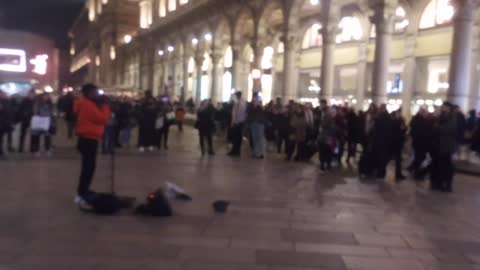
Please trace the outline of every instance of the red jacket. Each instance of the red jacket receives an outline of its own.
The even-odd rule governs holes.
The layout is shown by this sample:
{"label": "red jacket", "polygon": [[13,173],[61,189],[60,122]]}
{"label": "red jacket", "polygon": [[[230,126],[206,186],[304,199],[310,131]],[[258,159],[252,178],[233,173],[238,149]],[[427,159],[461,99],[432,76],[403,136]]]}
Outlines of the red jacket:
{"label": "red jacket", "polygon": [[82,98],[75,101],[74,106],[74,111],[77,116],[76,132],[79,137],[96,140],[100,140],[103,135],[106,124],[109,119],[110,115],[110,110],[109,106],[105,105],[100,108],[92,101],[86,98]]}

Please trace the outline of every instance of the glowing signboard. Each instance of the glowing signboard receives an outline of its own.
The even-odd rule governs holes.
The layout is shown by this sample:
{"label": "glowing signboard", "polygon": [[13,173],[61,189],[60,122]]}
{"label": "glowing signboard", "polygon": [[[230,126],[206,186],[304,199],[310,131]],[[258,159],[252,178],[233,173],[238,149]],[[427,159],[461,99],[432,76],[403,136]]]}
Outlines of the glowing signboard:
{"label": "glowing signboard", "polygon": [[31,71],[37,74],[44,75],[46,74],[47,70],[47,65],[48,55],[44,54],[40,55],[38,55],[33,59],[30,60],[30,64],[34,65],[34,69]]}
{"label": "glowing signboard", "polygon": [[24,50],[12,49],[0,48],[0,71],[17,72],[26,72],[27,68],[26,61],[26,53]]}

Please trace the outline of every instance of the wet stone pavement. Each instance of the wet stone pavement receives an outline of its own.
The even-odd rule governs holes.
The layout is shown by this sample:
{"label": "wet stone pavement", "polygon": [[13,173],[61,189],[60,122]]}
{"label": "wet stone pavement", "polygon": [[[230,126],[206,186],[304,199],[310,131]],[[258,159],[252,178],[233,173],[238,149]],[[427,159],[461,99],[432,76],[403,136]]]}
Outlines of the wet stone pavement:
{"label": "wet stone pavement", "polygon": [[[0,199],[0,270],[86,269],[205,270],[308,270],[312,269],[335,270],[351,269],[362,270],[461,270],[480,269],[480,180],[474,176],[456,175],[454,194],[431,193],[425,183],[417,184],[409,180],[396,185],[392,180],[360,182],[351,170],[345,169],[322,175],[315,164],[286,163],[281,156],[272,154],[265,160],[251,160],[247,149],[241,159],[233,159],[225,156],[226,148],[219,144],[215,158],[201,158],[197,146],[197,138],[192,129],[180,135],[172,129],[169,151],[139,154],[132,150],[121,150],[117,159],[117,191],[121,194],[136,196],[140,200],[168,179],[186,188],[193,197],[192,203],[178,202],[174,204],[175,216],[167,219],[138,217],[127,211],[112,217],[100,217],[80,212],[73,203],[79,160],[72,147],[60,142],[52,158],[12,157],[6,161],[0,161]],[[98,191],[108,191],[108,157],[102,157],[99,161],[94,187]],[[212,212],[211,202],[222,198],[232,202],[228,212],[221,216]]]}

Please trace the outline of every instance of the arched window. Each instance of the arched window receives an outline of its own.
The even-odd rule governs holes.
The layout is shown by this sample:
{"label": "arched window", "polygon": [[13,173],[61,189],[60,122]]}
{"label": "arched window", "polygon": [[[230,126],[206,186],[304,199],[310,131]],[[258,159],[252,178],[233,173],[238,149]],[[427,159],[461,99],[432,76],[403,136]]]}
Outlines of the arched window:
{"label": "arched window", "polygon": [[284,43],[283,42],[279,42],[278,46],[277,47],[277,53],[284,53],[285,51]]}
{"label": "arched window", "polygon": [[180,5],[183,5],[188,3],[190,1],[188,0],[180,0]]}
{"label": "arched window", "polygon": [[161,17],[165,17],[166,15],[166,0],[159,0],[159,16]]}
{"label": "arched window", "polygon": [[262,69],[271,69],[273,65],[272,62],[274,51],[274,50],[271,46],[264,48],[262,60],[261,65]]}
{"label": "arched window", "polygon": [[302,45],[302,49],[306,49],[314,47],[318,47],[322,46],[322,37],[320,32],[321,26],[320,24],[316,23],[315,23],[307,30],[304,36],[304,37]]}
{"label": "arched window", "polygon": [[395,12],[396,18],[396,22],[394,26],[394,29],[395,33],[402,33],[409,24],[409,20],[407,18],[405,9],[403,7],[399,6],[396,10]]}
{"label": "arched window", "polygon": [[363,36],[363,32],[361,24],[358,18],[352,16],[348,16],[342,18],[339,24],[340,33],[338,34],[336,38],[336,42],[339,43],[357,40],[360,40]]}
{"label": "arched window", "polygon": [[224,59],[224,67],[227,68],[231,68],[233,65],[233,52],[231,46],[230,46],[225,50]]}
{"label": "arched window", "polygon": [[451,2],[451,0],[431,0],[425,9],[422,15],[420,22],[419,28],[422,29],[431,28],[439,25],[446,24],[451,22],[454,14],[454,7]]}

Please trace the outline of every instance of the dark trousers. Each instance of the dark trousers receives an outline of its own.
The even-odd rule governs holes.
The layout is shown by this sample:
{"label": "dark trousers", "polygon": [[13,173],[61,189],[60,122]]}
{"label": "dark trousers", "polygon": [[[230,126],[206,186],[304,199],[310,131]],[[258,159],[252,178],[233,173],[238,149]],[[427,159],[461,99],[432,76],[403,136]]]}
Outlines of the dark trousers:
{"label": "dark trousers", "polygon": [[3,155],[4,151],[3,141],[4,141],[3,139],[5,132],[1,131],[0,132],[0,155]]}
{"label": "dark trousers", "polygon": [[88,195],[90,191],[90,187],[94,174],[96,166],[96,161],[98,145],[98,141],[90,139],[80,137],[78,140],[77,148],[81,155],[81,170],[77,192],[79,196],[84,196]]}
{"label": "dark trousers", "polygon": [[357,145],[356,141],[350,140],[348,142],[348,151],[347,162],[349,162],[351,158],[356,159]]}
{"label": "dark trousers", "polygon": [[397,178],[402,176],[402,149],[395,149],[393,153],[393,158],[395,162],[395,175]]}
{"label": "dark trousers", "polygon": [[285,149],[287,144],[289,133],[288,135],[288,130],[278,130],[276,141],[277,147],[277,152],[280,154],[282,151],[282,145],[285,145]]}
{"label": "dark trousers", "polygon": [[414,146],[414,159],[411,165],[410,166],[410,170],[411,170],[416,174],[419,170],[423,162],[426,158],[427,152],[427,150],[422,147]]}
{"label": "dark trousers", "polygon": [[177,121],[178,130],[181,132],[183,132],[183,121]]}
{"label": "dark trousers", "polygon": [[36,153],[40,151],[40,138],[43,134],[44,140],[44,145],[45,151],[49,151],[51,147],[51,135],[46,132],[41,132],[43,133],[33,134],[31,135],[31,139],[30,150],[32,153]]}
{"label": "dark trousers", "polygon": [[306,159],[306,141],[300,141],[296,143],[296,150],[295,161],[305,161]]}
{"label": "dark trousers", "polygon": [[24,150],[25,139],[29,128],[30,126],[30,122],[23,122],[21,123],[20,132],[19,145],[18,150],[19,152],[23,152]]}
{"label": "dark trousers", "polygon": [[321,168],[323,170],[327,169],[331,169],[331,165],[333,153],[331,146],[325,143],[320,143],[319,148],[319,156]]}
{"label": "dark trousers", "polygon": [[169,125],[165,125],[162,129],[159,130],[158,136],[158,147],[161,148],[162,144],[162,142],[165,149],[169,148],[168,147],[168,143],[169,131],[170,126]]}
{"label": "dark trousers", "polygon": [[293,139],[292,141],[287,135],[287,137],[285,141],[285,149],[287,157],[287,160],[291,160],[293,156],[294,152],[295,154],[296,143]]}
{"label": "dark trousers", "polygon": [[206,153],[205,152],[205,147],[204,143],[206,139],[208,147],[208,151],[209,153],[213,153],[213,151],[212,134],[211,130],[207,130],[199,129],[199,133],[200,145],[202,154]]}
{"label": "dark trousers", "polygon": [[376,176],[380,178],[384,178],[386,175],[386,167],[389,161],[390,156],[386,149],[386,147],[379,146],[376,150],[373,151],[373,157],[375,161]]}
{"label": "dark trousers", "polygon": [[432,160],[430,176],[431,184],[431,189],[435,190],[448,191],[452,191],[452,185],[454,172],[454,168],[451,155],[445,154],[436,154],[432,156]]}
{"label": "dark trousers", "polygon": [[338,148],[338,152],[335,156],[336,159],[339,164],[343,163],[342,162],[342,158],[344,153],[344,149],[346,144],[346,141],[342,139],[343,140],[339,140]]}
{"label": "dark trousers", "polygon": [[66,121],[67,127],[67,137],[68,139],[72,139],[73,137],[73,133],[75,125],[75,122],[71,121]]}
{"label": "dark trousers", "polygon": [[244,123],[240,123],[233,126],[231,132],[232,130],[232,140],[233,146],[231,152],[232,154],[239,155],[241,151],[242,140],[243,138]]}
{"label": "dark trousers", "polygon": [[115,142],[115,134],[114,127],[112,126],[106,126],[102,140],[102,153],[107,154],[105,153],[110,153],[114,150]]}

